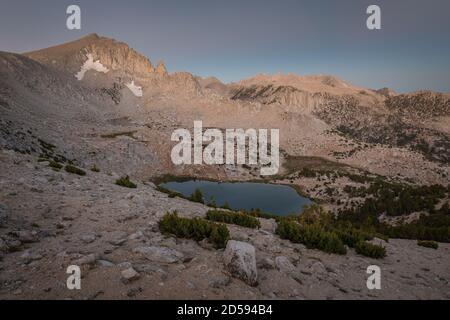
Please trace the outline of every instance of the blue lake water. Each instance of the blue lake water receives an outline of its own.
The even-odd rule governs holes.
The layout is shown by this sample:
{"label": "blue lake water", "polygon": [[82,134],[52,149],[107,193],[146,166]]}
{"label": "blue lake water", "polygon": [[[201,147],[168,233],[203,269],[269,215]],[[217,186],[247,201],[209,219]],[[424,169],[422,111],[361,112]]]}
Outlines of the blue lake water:
{"label": "blue lake water", "polygon": [[312,203],[310,199],[300,196],[292,187],[281,185],[246,182],[216,182],[196,180],[181,182],[169,182],[161,184],[162,187],[180,193],[188,198],[197,188],[201,191],[206,203],[210,202],[213,198],[218,207],[223,206],[226,202],[233,210],[244,210],[259,209],[263,212],[283,216],[291,214],[300,214],[304,205],[308,205]]}

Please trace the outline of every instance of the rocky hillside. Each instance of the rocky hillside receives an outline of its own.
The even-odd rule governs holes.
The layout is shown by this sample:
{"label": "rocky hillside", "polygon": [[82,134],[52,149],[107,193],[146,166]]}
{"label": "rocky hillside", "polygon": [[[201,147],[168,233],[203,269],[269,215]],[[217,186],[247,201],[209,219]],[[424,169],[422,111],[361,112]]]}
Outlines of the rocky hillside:
{"label": "rocky hillside", "polygon": [[414,118],[419,120],[443,116],[449,116],[450,112],[450,95],[446,94],[427,91],[423,91],[421,92],[391,96],[385,102],[386,106],[391,110],[399,113],[406,117]]}
{"label": "rocky hillside", "polygon": [[[449,95],[424,91],[408,94],[396,94],[386,88],[375,91],[353,87],[338,79],[324,76],[300,77],[292,75],[265,76],[261,75],[231,85],[231,99],[238,101],[257,102],[267,106],[274,105],[296,112],[312,114],[329,124],[333,130],[341,135],[359,142],[371,144],[379,144],[389,147],[407,148],[424,155],[427,159],[446,165],[450,163],[449,151],[450,141],[449,133],[444,124],[450,115],[449,103]],[[430,125],[430,122],[438,123],[443,125]]]}
{"label": "rocky hillside", "polygon": [[[280,128],[282,167],[278,175],[268,182],[288,184],[317,201],[332,212],[367,212],[358,207],[375,196],[378,212],[383,202],[375,186],[390,186],[389,202],[397,205],[397,193],[409,221],[434,213],[444,215],[450,179],[448,95],[427,92],[399,95],[387,90],[376,91],[357,87],[332,76],[260,75],[227,86],[214,78],[203,79],[186,72],[168,73],[163,63],[154,66],[149,60],[123,43],[93,34],[75,41],[26,54],[0,53],[0,298],[244,298],[330,299],[335,298],[448,298],[449,245],[441,242],[436,250],[418,246],[416,240],[372,239],[386,248],[387,257],[375,261],[348,247],[347,255],[333,255],[282,238],[275,231],[278,222],[268,217],[259,217],[260,230],[229,224],[230,246],[216,248],[207,241],[172,237],[161,231],[158,224],[167,211],[177,210],[182,218],[205,218],[208,206],[165,194],[151,182],[166,174],[235,181],[262,179],[255,168],[247,166],[174,166],[170,159],[172,132],[178,128],[192,128],[194,120],[203,120],[204,127],[227,128]],[[366,289],[366,267],[376,262],[382,266],[387,285],[383,291],[373,292]],[[76,263],[83,267],[83,291],[69,291],[65,288],[66,266]],[[404,206],[415,194],[427,191],[426,203]],[[124,180],[137,187],[124,187]]]}
{"label": "rocky hillside", "polygon": [[[388,254],[382,261],[362,256],[351,250],[345,256],[329,254],[281,239],[274,233],[275,221],[261,218],[261,229],[251,229],[228,224],[232,240],[226,250],[216,249],[208,242],[174,238],[161,233],[157,223],[167,211],[177,210],[184,217],[203,217],[208,207],[178,198],[171,198],[157,191],[153,184],[139,182],[135,190],[114,185],[115,176],[88,170],[85,176],[54,170],[45,162],[37,162],[34,157],[20,155],[11,151],[0,150],[0,195],[0,299],[214,299],[449,299],[448,283],[449,244],[441,244],[438,250],[417,246],[414,240],[375,240],[385,246]],[[66,290],[66,267],[75,264],[82,267],[82,290]],[[368,290],[366,268],[375,263],[383,269],[383,290]]]}

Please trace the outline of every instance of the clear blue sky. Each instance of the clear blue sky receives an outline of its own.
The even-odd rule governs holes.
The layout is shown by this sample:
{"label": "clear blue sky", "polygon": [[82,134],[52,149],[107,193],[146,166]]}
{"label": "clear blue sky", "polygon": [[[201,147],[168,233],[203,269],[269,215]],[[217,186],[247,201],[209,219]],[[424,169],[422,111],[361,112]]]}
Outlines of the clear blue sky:
{"label": "clear blue sky", "polygon": [[[0,0],[0,51],[24,52],[69,41],[93,32],[123,41],[148,57],[154,62],[162,58],[170,71],[188,71],[201,76],[213,75],[226,82],[234,81],[259,73],[290,72],[300,74],[332,74],[355,84],[371,88],[390,87],[400,92],[427,89],[450,92],[450,0],[288,0],[229,0],[225,1],[205,0],[156,1],[142,0],[117,1],[113,0],[89,0],[84,1],[50,0],[29,1],[21,0]],[[69,4],[79,4],[82,10],[82,31],[70,31],[65,28],[66,15],[65,10]],[[369,4],[378,4],[382,10],[382,31],[370,31],[365,27],[366,9]]]}

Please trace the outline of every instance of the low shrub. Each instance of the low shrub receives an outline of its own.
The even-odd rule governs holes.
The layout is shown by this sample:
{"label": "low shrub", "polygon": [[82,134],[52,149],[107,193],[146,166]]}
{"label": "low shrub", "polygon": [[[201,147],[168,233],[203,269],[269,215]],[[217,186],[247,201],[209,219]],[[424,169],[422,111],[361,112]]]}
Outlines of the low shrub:
{"label": "low shrub", "polygon": [[53,168],[54,169],[59,170],[63,168],[63,167],[64,166],[59,163],[55,161],[50,161],[49,163],[49,167]]}
{"label": "low shrub", "polygon": [[132,188],[137,188],[137,185],[131,181],[130,182],[129,176],[125,176],[118,179],[116,180],[115,184],[123,187]]}
{"label": "low shrub", "polygon": [[343,243],[335,232],[326,231],[321,227],[317,225],[301,225],[293,220],[284,219],[279,221],[276,232],[281,238],[290,240],[295,243],[303,243],[307,248],[314,249],[318,249],[327,253],[346,254],[346,249]]}
{"label": "low shrub", "polygon": [[227,242],[230,238],[228,228],[224,225],[198,218],[191,219],[187,218],[179,217],[177,213],[173,212],[174,213],[166,213],[159,222],[159,227],[162,233],[168,233],[180,238],[195,239],[193,240],[200,241],[207,238],[216,248],[225,248]]}
{"label": "low shrub", "polygon": [[382,246],[363,241],[361,241],[356,244],[354,248],[357,253],[371,258],[380,259],[384,258],[386,255],[386,249]]}
{"label": "low shrub", "polygon": [[69,164],[65,166],[65,168],[66,172],[79,175],[81,176],[85,176],[86,174],[86,172],[81,169]]}
{"label": "low shrub", "polygon": [[229,224],[233,224],[249,228],[260,228],[261,226],[259,220],[252,216],[242,213],[222,211],[223,210],[209,210],[206,215],[206,217],[208,220],[220,222]]}
{"label": "low shrub", "polygon": [[211,233],[209,237],[209,241],[217,248],[225,248],[230,237],[229,231],[227,227],[223,224],[216,224],[212,229]]}
{"label": "low shrub", "polygon": [[204,200],[202,192],[201,193],[200,189],[196,189],[189,198],[189,200],[194,201],[192,202],[204,203]]}
{"label": "low shrub", "polygon": [[419,240],[418,242],[417,240],[417,245],[424,247],[435,249],[438,249],[439,246],[437,242],[433,241]]}
{"label": "low shrub", "polygon": [[313,204],[308,206],[304,206],[301,214],[298,218],[298,222],[302,225],[320,225],[321,227],[328,228],[334,224],[334,217],[330,212],[325,210],[320,206],[316,204]]}
{"label": "low shrub", "polygon": [[360,242],[373,239],[373,237],[369,234],[365,232],[358,230],[354,228],[347,228],[345,229],[336,229],[336,232],[338,236],[344,244],[348,246],[353,248],[354,247]]}

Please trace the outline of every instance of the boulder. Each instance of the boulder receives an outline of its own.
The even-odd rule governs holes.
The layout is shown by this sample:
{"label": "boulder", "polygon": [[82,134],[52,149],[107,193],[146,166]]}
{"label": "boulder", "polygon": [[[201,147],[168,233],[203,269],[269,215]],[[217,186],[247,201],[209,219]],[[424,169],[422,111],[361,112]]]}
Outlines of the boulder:
{"label": "boulder", "polygon": [[257,271],[255,254],[255,250],[254,246],[248,243],[233,240],[229,240],[227,244],[224,254],[224,262],[225,266],[232,276],[239,279],[252,286],[257,285]]}

